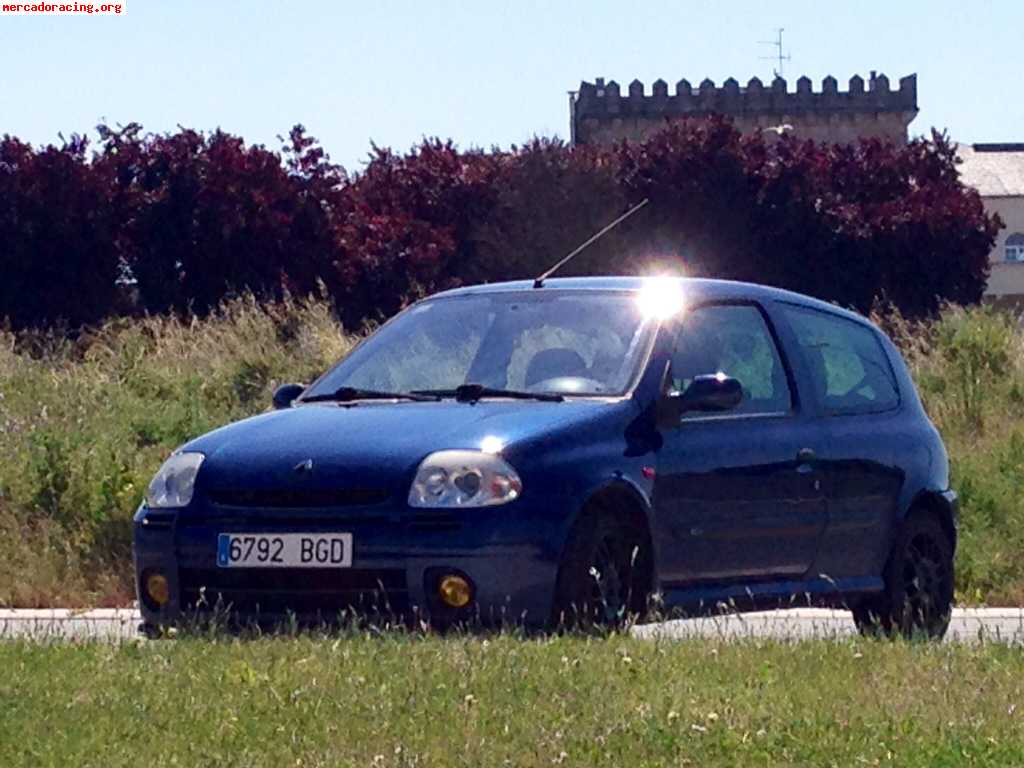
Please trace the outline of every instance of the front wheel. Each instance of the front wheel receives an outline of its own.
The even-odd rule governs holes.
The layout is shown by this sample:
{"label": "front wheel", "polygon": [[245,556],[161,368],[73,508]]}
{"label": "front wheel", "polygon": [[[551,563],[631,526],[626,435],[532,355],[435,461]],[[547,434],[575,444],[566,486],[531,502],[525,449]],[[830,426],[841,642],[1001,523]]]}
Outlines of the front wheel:
{"label": "front wheel", "polygon": [[917,515],[909,517],[900,532],[885,570],[885,588],[883,592],[866,600],[854,608],[853,616],[859,630],[864,635],[940,638],[945,634],[950,620],[953,598],[954,572],[952,544],[938,520],[929,515]]}
{"label": "front wheel", "polygon": [[646,608],[651,586],[651,556],[649,540],[644,529],[637,526],[627,514],[619,514],[617,510],[600,507],[578,520],[569,537],[558,573],[552,624],[556,627],[583,627],[587,626],[620,627],[630,620],[642,615]]}

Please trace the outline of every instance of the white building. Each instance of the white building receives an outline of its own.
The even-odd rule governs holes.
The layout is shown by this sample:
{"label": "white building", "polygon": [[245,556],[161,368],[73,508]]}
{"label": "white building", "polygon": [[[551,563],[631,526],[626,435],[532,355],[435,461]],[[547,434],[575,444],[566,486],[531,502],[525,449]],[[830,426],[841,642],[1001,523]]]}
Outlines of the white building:
{"label": "white building", "polygon": [[957,153],[962,162],[959,168],[963,182],[978,189],[988,213],[998,213],[1005,226],[998,234],[995,247],[990,256],[991,272],[985,295],[986,300],[998,303],[1024,303],[1024,143],[958,145]]}

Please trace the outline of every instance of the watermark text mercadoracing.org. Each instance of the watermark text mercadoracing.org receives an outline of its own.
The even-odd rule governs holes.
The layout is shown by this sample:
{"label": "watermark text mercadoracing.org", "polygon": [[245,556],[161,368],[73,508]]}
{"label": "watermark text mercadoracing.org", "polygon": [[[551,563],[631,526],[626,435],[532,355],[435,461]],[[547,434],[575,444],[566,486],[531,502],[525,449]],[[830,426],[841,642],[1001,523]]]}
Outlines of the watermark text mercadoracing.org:
{"label": "watermark text mercadoracing.org", "polygon": [[125,0],[114,3],[87,3],[77,2],[65,3],[43,2],[26,2],[16,3],[0,2],[0,15],[18,15],[25,16],[38,15],[42,16],[65,15],[123,15],[126,11],[126,4]]}

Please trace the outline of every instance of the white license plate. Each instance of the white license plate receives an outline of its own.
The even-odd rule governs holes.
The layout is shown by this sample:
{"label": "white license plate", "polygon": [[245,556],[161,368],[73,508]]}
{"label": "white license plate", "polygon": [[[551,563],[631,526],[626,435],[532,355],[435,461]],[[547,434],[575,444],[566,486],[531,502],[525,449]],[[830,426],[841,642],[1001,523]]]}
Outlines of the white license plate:
{"label": "white license plate", "polygon": [[346,568],[352,565],[352,533],[319,534],[301,533],[266,534],[258,533],[222,533],[218,535],[217,566],[223,567],[272,568]]}

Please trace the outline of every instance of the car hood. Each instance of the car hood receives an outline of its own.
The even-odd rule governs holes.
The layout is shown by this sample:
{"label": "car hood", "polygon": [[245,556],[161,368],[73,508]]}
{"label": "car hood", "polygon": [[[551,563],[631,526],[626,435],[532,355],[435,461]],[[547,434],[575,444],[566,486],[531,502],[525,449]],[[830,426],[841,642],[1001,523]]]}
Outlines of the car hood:
{"label": "car hood", "polygon": [[304,488],[369,488],[390,492],[407,489],[413,471],[428,453],[446,449],[479,449],[485,438],[498,438],[505,446],[533,439],[577,420],[585,421],[616,406],[613,402],[590,400],[571,400],[556,402],[486,400],[471,404],[445,400],[438,402],[366,402],[343,406],[328,404],[307,405],[267,413],[225,426],[188,443],[182,450],[203,452],[206,457],[198,478],[198,487],[209,489],[232,489],[291,488],[300,480]]}

